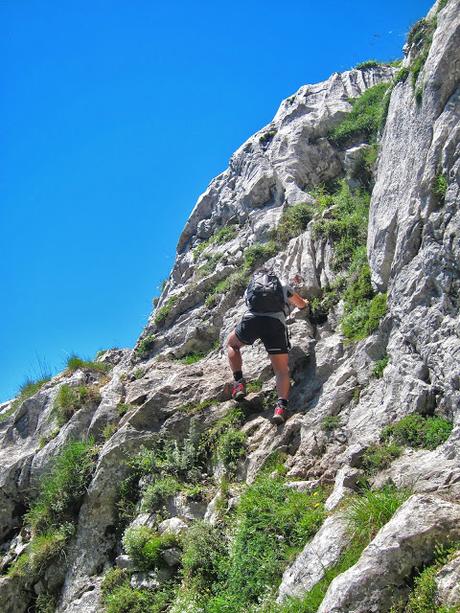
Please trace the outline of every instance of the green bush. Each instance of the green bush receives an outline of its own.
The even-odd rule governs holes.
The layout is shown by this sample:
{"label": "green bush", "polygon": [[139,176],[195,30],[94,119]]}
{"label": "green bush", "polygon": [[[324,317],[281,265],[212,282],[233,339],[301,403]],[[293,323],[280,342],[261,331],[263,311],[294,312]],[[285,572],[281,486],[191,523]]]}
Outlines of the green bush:
{"label": "green bush", "polygon": [[259,142],[263,145],[267,144],[268,143],[273,139],[277,132],[277,131],[278,130],[274,129],[266,132],[262,134],[259,138]]}
{"label": "green bush", "polygon": [[360,340],[368,336],[378,328],[381,320],[385,315],[387,311],[387,301],[386,294],[378,294],[370,300],[366,300],[359,303],[347,313],[344,316],[341,321],[342,331],[345,337],[352,341]]}
{"label": "green bush", "polygon": [[73,354],[67,359],[66,366],[70,372],[74,372],[79,369],[84,369],[102,373],[107,373],[110,369],[112,365],[102,362],[92,361],[88,360],[84,360],[75,354]]}
{"label": "green bush", "polygon": [[144,493],[142,501],[142,509],[146,512],[158,510],[163,505],[167,498],[174,495],[181,490],[181,484],[177,479],[171,476],[167,476],[156,480],[152,484],[148,485]]}
{"label": "green bush", "polygon": [[26,550],[9,569],[8,574],[12,577],[24,577],[41,575],[51,563],[55,561],[58,557],[63,556],[67,544],[74,532],[74,526],[70,523],[64,523],[58,528],[51,528],[33,537]]}
{"label": "green bush", "polygon": [[340,426],[340,417],[337,415],[327,415],[323,420],[321,424],[322,431],[323,430],[327,432],[332,431]]}
{"label": "green bush", "polygon": [[147,356],[154,348],[156,337],[152,334],[143,338],[138,344],[135,350],[136,355],[142,358]]}
{"label": "green bush", "polygon": [[49,592],[41,592],[37,597],[35,604],[35,613],[55,613],[57,605],[57,597]]}
{"label": "green bush", "polygon": [[312,220],[317,209],[314,205],[304,202],[300,202],[284,209],[279,223],[274,232],[274,239],[281,245],[285,245],[293,238],[299,235],[306,230],[308,223]]}
{"label": "green bush", "polygon": [[418,448],[434,449],[448,439],[453,428],[453,424],[444,418],[436,416],[432,417],[425,417],[418,414],[412,414],[405,417],[393,424],[386,426],[382,432],[382,440],[386,441],[390,441],[403,446],[408,446]]}
{"label": "green bush", "polygon": [[358,63],[355,67],[355,69],[361,70],[365,70],[370,68],[377,67],[381,65],[381,63],[375,60],[369,60]]}
{"label": "green bush", "polygon": [[378,151],[378,147],[377,143],[373,143],[361,151],[351,174],[352,178],[360,182],[366,190],[370,190],[372,188],[374,180],[373,178],[375,165],[377,160]]}
{"label": "green bush", "polygon": [[219,439],[217,445],[216,454],[217,460],[222,462],[230,475],[234,475],[236,472],[239,460],[246,453],[246,443],[247,435],[242,431],[234,429],[228,429]]}
{"label": "green bush", "polygon": [[220,577],[221,569],[224,564],[224,559],[228,555],[226,541],[220,529],[203,521],[197,521],[185,533],[182,540],[183,551],[182,562],[182,573],[186,588],[192,588],[198,591],[204,591],[209,586],[216,582]]}
{"label": "green bush", "polygon": [[105,574],[101,583],[101,590],[103,599],[121,585],[127,581],[128,575],[127,571],[123,569],[117,567],[113,567],[108,570]]}
{"label": "green bush", "polygon": [[254,393],[258,392],[262,390],[263,382],[258,379],[257,379],[247,383],[246,387],[247,393]]}
{"label": "green bush", "polygon": [[122,539],[124,550],[132,559],[137,569],[144,571],[153,570],[164,563],[162,557],[162,553],[167,549],[177,544],[177,539],[175,535],[171,534],[165,534],[161,535],[146,526],[136,526],[127,529]]}
{"label": "green bush", "polygon": [[164,323],[170,314],[173,307],[178,301],[178,297],[179,296],[175,295],[170,297],[162,307],[157,310],[154,318],[154,322],[158,325],[160,325]]}
{"label": "green bush", "polygon": [[433,193],[438,199],[441,204],[444,204],[446,192],[448,187],[448,183],[447,178],[444,174],[437,174],[434,180]]}
{"label": "green bush", "polygon": [[219,282],[211,291],[205,299],[205,303],[208,308],[211,308],[217,304],[220,295],[232,292],[236,293],[238,295],[242,295],[248,284],[250,277],[250,273],[245,268],[232,273],[226,278]]}
{"label": "green bush", "polygon": [[237,230],[235,225],[229,225],[221,228],[212,236],[206,240],[202,242],[197,246],[193,250],[193,257],[195,261],[197,260],[205,249],[211,245],[219,245],[224,244],[228,242],[234,238],[237,234]]}
{"label": "green bush", "polygon": [[389,467],[393,460],[400,456],[403,450],[400,446],[393,442],[385,444],[374,444],[369,446],[364,453],[362,460],[362,467],[369,476],[375,475],[379,471]]}
{"label": "green bush", "polygon": [[61,524],[73,520],[88,486],[94,469],[94,462],[97,451],[92,440],[85,442],[75,441],[67,444],[56,458],[53,466],[49,473],[42,480],[40,484],[40,493],[25,516],[26,521],[32,528],[34,532],[40,534],[52,529]]}
{"label": "green bush", "polygon": [[119,403],[117,406],[117,412],[120,417],[122,417],[135,407],[134,405],[125,403]]}
{"label": "green bush", "polygon": [[410,69],[406,67],[402,67],[396,74],[394,78],[393,82],[395,85],[400,82],[404,83],[407,79],[410,73]]}
{"label": "green bush", "polygon": [[352,109],[340,123],[332,129],[328,137],[338,145],[342,145],[350,141],[354,138],[362,135],[371,140],[376,137],[381,123],[383,99],[390,84],[384,83],[380,83],[368,89],[357,98],[351,101],[352,105]]}
{"label": "green bush", "polygon": [[207,257],[206,263],[198,268],[195,273],[197,280],[205,277],[212,273],[215,269],[218,263],[220,262],[224,255],[223,253],[216,253]]}
{"label": "green bush", "polygon": [[257,243],[247,248],[244,253],[244,257],[243,266],[246,271],[252,271],[274,256],[278,253],[278,247],[274,241],[270,241],[266,243]]}
{"label": "green bush", "polygon": [[372,373],[375,378],[381,378],[385,369],[389,362],[389,357],[386,353],[385,356],[379,360],[375,361],[374,367]]}
{"label": "green bush", "polygon": [[74,413],[84,406],[93,403],[99,403],[101,398],[99,391],[95,386],[83,386],[72,387],[67,384],[62,384],[55,398],[53,405],[53,413],[55,414],[58,425],[61,426],[68,422]]}
{"label": "green bush", "polygon": [[167,610],[168,606],[174,598],[176,587],[173,582],[162,584],[160,588],[155,590],[131,588],[128,578],[126,581],[117,587],[111,592],[106,595],[104,600],[105,606],[105,613],[162,613]]}
{"label": "green bush", "polygon": [[271,466],[267,465],[257,479],[242,495],[235,514],[232,544],[229,554],[222,563],[220,571],[222,578],[221,583],[213,587],[215,595],[207,604],[206,611],[214,612],[223,611],[240,612],[257,603],[277,586],[286,565],[314,534],[320,526],[325,516],[323,505],[326,494],[322,491],[303,493],[286,487],[280,477],[273,478],[268,474]]}

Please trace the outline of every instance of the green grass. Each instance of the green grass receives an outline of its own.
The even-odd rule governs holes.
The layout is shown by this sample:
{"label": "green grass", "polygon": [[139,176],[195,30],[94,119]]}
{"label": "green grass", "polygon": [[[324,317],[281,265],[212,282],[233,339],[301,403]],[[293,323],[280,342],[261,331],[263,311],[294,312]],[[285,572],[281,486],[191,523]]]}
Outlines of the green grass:
{"label": "green grass", "polygon": [[114,423],[107,423],[102,432],[103,440],[108,441],[118,429],[118,425]]}
{"label": "green grass", "polygon": [[206,399],[200,402],[196,403],[188,403],[179,407],[178,411],[185,413],[189,415],[195,415],[212,406],[218,404],[218,400],[214,398],[210,399]]}
{"label": "green grass", "polygon": [[375,361],[374,367],[372,373],[375,378],[381,378],[383,375],[384,370],[388,364],[390,359],[388,355],[386,353],[385,356],[379,360]]}
{"label": "green grass", "polygon": [[359,181],[364,188],[364,189],[369,190],[372,188],[374,180],[373,177],[378,154],[378,147],[377,143],[373,143],[362,150],[360,153],[352,172],[352,178]]}
{"label": "green grass", "polygon": [[411,75],[412,84],[414,91],[424,91],[416,86],[420,74],[428,57],[434,32],[437,26],[436,16],[430,20],[422,19],[416,22],[409,33],[408,38],[408,43],[413,49],[415,56],[409,68]]}
{"label": "green grass", "polygon": [[224,255],[223,253],[217,253],[212,255],[207,256],[205,264],[196,269],[195,274],[196,278],[199,279],[203,278],[213,273],[217,265],[222,259]]}
{"label": "green grass", "polygon": [[88,486],[94,469],[97,450],[94,446],[94,442],[91,440],[87,442],[75,441],[65,446],[56,458],[53,466],[50,471],[40,482],[40,490],[38,496],[25,516],[26,523],[31,526],[34,533],[41,534],[73,520]]}
{"label": "green grass", "polygon": [[117,413],[121,418],[131,410],[135,408],[135,406],[131,404],[123,403],[119,403],[117,406]]}
{"label": "green grass", "polygon": [[247,383],[246,387],[247,393],[256,393],[262,390],[263,384],[259,379],[257,379]]}
{"label": "green grass", "polygon": [[219,565],[218,574],[220,580],[212,587],[215,594],[208,602],[205,610],[213,613],[218,611],[235,613],[246,610],[258,602],[278,585],[285,567],[303,547],[319,528],[325,516],[323,505],[326,494],[322,491],[301,493],[285,486],[282,477],[271,478],[265,468],[256,480],[242,495],[235,513],[232,543],[228,554]]}
{"label": "green grass", "polygon": [[335,578],[356,564],[365,548],[378,532],[391,518],[396,511],[407,498],[409,494],[407,491],[399,491],[393,486],[386,486],[377,491],[366,490],[360,495],[355,497],[350,501],[346,514],[349,530],[352,536],[350,544],[341,556],[337,564],[327,569],[322,579],[301,598],[289,598],[282,605],[266,608],[267,613],[316,613],[322,602],[330,585]]}
{"label": "green grass", "polygon": [[433,187],[432,191],[436,198],[439,200],[440,204],[444,204],[445,200],[445,196],[447,191],[448,185],[447,177],[444,174],[440,173],[435,176]]}
{"label": "green grass", "polygon": [[338,145],[343,145],[349,142],[358,136],[363,136],[370,140],[376,137],[381,124],[383,99],[390,84],[384,83],[380,83],[366,90],[362,95],[357,98],[352,100],[352,109],[340,123],[332,129],[328,137]]}
{"label": "green grass", "polygon": [[55,613],[57,606],[57,596],[51,593],[45,591],[40,593],[37,597],[35,604],[35,613]]}
{"label": "green grass", "polygon": [[196,261],[201,255],[206,248],[212,245],[221,245],[226,243],[236,237],[237,233],[237,229],[235,225],[228,225],[230,226],[225,226],[216,231],[211,237],[206,240],[202,242],[193,249],[193,259]]}
{"label": "green grass", "polygon": [[277,131],[278,130],[274,129],[266,132],[262,134],[259,138],[259,142],[263,145],[268,144],[273,139],[277,132]]}
{"label": "green grass", "polygon": [[313,219],[314,215],[317,211],[315,205],[303,202],[301,202],[287,207],[283,211],[280,221],[273,234],[274,238],[281,246],[285,245],[293,238],[299,235],[306,230],[308,223]]}
{"label": "green grass", "polygon": [[173,307],[178,301],[178,296],[174,295],[169,298],[163,306],[156,311],[154,318],[154,322],[158,325],[164,324],[171,312]]}
{"label": "green grass", "polygon": [[176,591],[176,585],[172,582],[163,583],[160,588],[153,590],[132,588],[127,577],[121,584],[116,586],[112,591],[108,592],[104,595],[105,613],[162,613],[168,609],[169,604],[173,601]]}
{"label": "green grass", "polygon": [[340,426],[340,417],[336,415],[327,415],[323,420],[321,424],[321,429],[327,432],[328,432],[332,431]]}
{"label": "green grass", "polygon": [[387,312],[387,301],[386,294],[378,294],[371,299],[360,303],[346,314],[341,321],[342,331],[345,337],[351,341],[355,341],[364,339],[377,329],[381,320]]}
{"label": "green grass", "polygon": [[362,460],[362,467],[367,475],[372,476],[376,474],[376,473],[389,467],[393,461],[401,455],[403,450],[402,447],[394,442],[383,444],[374,444],[369,446],[364,453]]}
{"label": "green grass", "polygon": [[135,526],[127,529],[123,537],[122,541],[125,552],[130,556],[138,570],[145,571],[153,570],[165,564],[161,556],[165,550],[177,544],[177,537],[172,534],[158,534],[152,529],[146,526]]}
{"label": "green grass", "polygon": [[143,358],[150,354],[154,347],[156,338],[155,335],[151,334],[142,339],[138,344],[135,350],[135,354],[140,357]]}
{"label": "green grass", "polygon": [[221,435],[217,443],[216,450],[216,459],[222,463],[226,469],[229,476],[233,476],[236,474],[238,463],[241,458],[246,452],[246,443],[247,435],[243,432],[234,428],[230,428]]}
{"label": "green grass", "polygon": [[355,67],[355,69],[361,70],[365,70],[371,68],[380,66],[381,64],[380,62],[370,59],[372,60],[368,60],[358,63]]}
{"label": "green grass", "polygon": [[52,440],[58,435],[60,431],[60,427],[55,427],[51,432],[46,435],[42,436],[39,440],[39,448],[41,449],[43,448]]}
{"label": "green grass", "polygon": [[269,259],[273,257],[278,253],[279,249],[274,241],[270,241],[266,243],[257,243],[247,248],[244,253],[243,268],[247,271],[251,272],[263,264]]}
{"label": "green grass", "polygon": [[64,559],[65,548],[74,532],[74,527],[72,523],[65,523],[57,528],[49,528],[48,530],[34,536],[28,545],[26,550],[15,562],[8,570],[9,577],[21,577],[38,576],[44,573],[48,566],[59,558]]}
{"label": "green grass", "polygon": [[152,483],[148,485],[144,493],[142,501],[142,509],[146,512],[159,510],[168,497],[172,496],[181,491],[182,487],[181,483],[174,477],[169,476],[165,476],[165,477],[157,479]]}
{"label": "green grass", "polygon": [[102,373],[106,373],[111,369],[111,365],[106,363],[87,360],[81,358],[75,354],[73,354],[67,359],[66,366],[69,372],[74,372],[79,369],[85,370],[90,370],[96,372]]}
{"label": "green grass", "polygon": [[242,295],[248,284],[250,277],[250,273],[244,268],[241,270],[237,270],[221,281],[210,291],[205,300],[205,304],[208,308],[212,308],[219,302],[221,295],[229,293],[234,293],[237,295]]}
{"label": "green grass", "polygon": [[97,387],[80,385],[82,386],[72,387],[67,384],[63,384],[59,389],[53,404],[53,412],[56,417],[57,424],[61,426],[68,422],[74,413],[87,404],[100,402],[101,397]]}
{"label": "green grass", "polygon": [[396,74],[393,80],[394,85],[395,85],[400,82],[404,83],[407,79],[410,73],[410,69],[406,67],[402,67]]}
{"label": "green grass", "polygon": [[381,436],[382,440],[386,441],[390,441],[399,445],[419,448],[434,449],[447,440],[452,432],[453,426],[452,422],[442,417],[435,416],[431,417],[427,417],[417,414],[411,414],[392,424],[385,427]]}
{"label": "green grass", "polygon": [[182,574],[185,588],[200,592],[205,591],[210,586],[218,582],[227,552],[227,546],[225,536],[220,528],[203,521],[196,521],[185,533],[182,540],[183,549],[182,564]]}
{"label": "green grass", "polygon": [[178,361],[182,363],[187,365],[191,365],[200,361],[204,358],[206,357],[207,353],[205,352],[192,352],[180,358],[179,359]]}
{"label": "green grass", "polygon": [[19,388],[18,392],[18,396],[12,403],[10,408],[0,416],[0,423],[9,418],[19,407],[25,400],[31,397],[35,394],[51,379],[51,375],[44,375],[37,379],[27,378]]}

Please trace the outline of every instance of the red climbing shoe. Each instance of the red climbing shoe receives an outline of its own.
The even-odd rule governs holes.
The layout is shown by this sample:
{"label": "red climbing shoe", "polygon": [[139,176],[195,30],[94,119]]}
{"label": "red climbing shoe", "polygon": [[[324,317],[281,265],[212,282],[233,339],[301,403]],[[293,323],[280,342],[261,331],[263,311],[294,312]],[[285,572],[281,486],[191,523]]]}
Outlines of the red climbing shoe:
{"label": "red climbing shoe", "polygon": [[232,385],[232,398],[237,401],[243,399],[246,395],[246,384],[244,379],[242,379],[238,381],[234,381]]}
{"label": "red climbing shoe", "polygon": [[275,408],[273,418],[273,422],[276,424],[281,424],[285,422],[286,420],[286,416],[287,412],[286,408],[281,405],[282,404],[277,404]]}

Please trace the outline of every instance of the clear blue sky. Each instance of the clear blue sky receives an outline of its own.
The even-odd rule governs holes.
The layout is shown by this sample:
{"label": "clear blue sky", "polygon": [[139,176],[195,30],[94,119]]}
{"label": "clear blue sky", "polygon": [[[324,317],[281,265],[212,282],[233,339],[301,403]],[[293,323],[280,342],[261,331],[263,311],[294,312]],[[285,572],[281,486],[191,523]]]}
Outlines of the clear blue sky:
{"label": "clear blue sky", "polygon": [[133,346],[151,310],[151,300],[173,264],[178,236],[195,202],[212,178],[225,169],[231,153],[249,136],[271,120],[281,101],[306,83],[314,83],[369,58],[387,60],[401,57],[405,36],[411,24],[426,13],[432,3],[424,0],[391,0],[373,5],[367,0],[309,2],[294,0],[286,4],[269,0],[214,2],[190,2],[122,1],[0,0],[0,281],[0,401],[11,397],[27,376],[37,376],[43,363],[56,373],[71,352],[90,357],[100,348]]}

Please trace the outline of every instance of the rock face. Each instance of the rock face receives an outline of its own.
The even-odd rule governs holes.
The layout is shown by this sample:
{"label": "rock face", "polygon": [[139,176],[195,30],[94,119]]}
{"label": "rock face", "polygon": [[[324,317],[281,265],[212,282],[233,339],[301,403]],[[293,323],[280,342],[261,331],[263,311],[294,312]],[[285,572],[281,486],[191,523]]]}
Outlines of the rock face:
{"label": "rock face", "polygon": [[[265,245],[267,263],[284,281],[300,273],[299,293],[312,299],[338,295],[321,318],[294,312],[287,321],[292,347],[289,362],[293,383],[288,421],[282,427],[271,423],[274,376],[261,343],[243,351],[245,377],[258,383],[241,407],[245,419],[239,425],[247,452],[232,466],[232,480],[225,495],[221,487],[226,469],[220,461],[193,477],[203,487],[179,493],[171,481],[158,507],[147,511],[138,502],[131,527],[160,531],[162,538],[182,538],[194,524],[203,521],[218,527],[222,513],[237,507],[243,483],[252,484],[265,460],[276,450],[285,454],[287,487],[302,492],[329,485],[328,516],[319,530],[280,579],[278,602],[307,593],[339,562],[351,539],[341,509],[366,477],[374,488],[389,482],[411,490],[412,495],[363,552],[358,562],[331,582],[319,611],[325,613],[384,612],[406,595],[409,578],[434,558],[436,545],[460,539],[460,319],[459,119],[460,115],[460,0],[450,0],[436,4],[407,45],[402,67],[374,66],[335,74],[322,83],[304,86],[283,102],[272,122],[246,141],[231,158],[228,169],[213,180],[194,208],[179,239],[176,261],[158,303],[133,350],[108,350],[96,360],[110,368],[106,374],[87,366],[58,375],[29,398],[0,405],[0,568],[5,575],[31,539],[25,513],[56,457],[71,440],[94,437],[99,449],[90,483],[75,513],[75,527],[54,580],[42,568],[26,577],[0,576],[0,611],[15,613],[35,606],[37,594],[54,593],[58,613],[101,611],[101,584],[104,573],[116,564],[130,574],[131,585],[156,587],[162,583],[161,573],[143,572],[123,550],[117,524],[121,513],[120,485],[131,470],[126,462],[141,450],[171,436],[177,443],[174,453],[188,471],[181,444],[192,432],[207,433],[234,409],[226,382],[231,378],[224,347],[226,338],[244,311],[243,293],[249,248]],[[299,202],[316,207],[321,187],[342,179],[353,188],[364,184],[356,169],[372,147],[363,131],[340,144],[330,134],[352,109],[350,101],[380,83],[389,83],[387,119],[378,136],[378,157],[374,168],[366,251],[375,291],[388,293],[388,310],[370,335],[353,343],[343,337],[341,322],[345,309],[333,238],[317,235],[314,223],[334,220],[334,205],[324,206],[312,221],[275,248],[270,240],[284,213]],[[378,443],[384,427],[412,414],[442,416],[454,425],[445,443],[429,449],[406,449],[370,477],[362,461],[367,448]],[[97,390],[57,429],[55,405],[62,386]],[[458,557],[448,562],[436,577],[440,604],[458,605]],[[167,579],[176,572],[181,552],[170,542],[164,553]],[[431,23],[432,42],[419,35]],[[416,61],[424,52],[427,58],[415,71]],[[380,376],[374,374],[378,362],[385,364]],[[178,600],[172,610],[184,610]]]}

